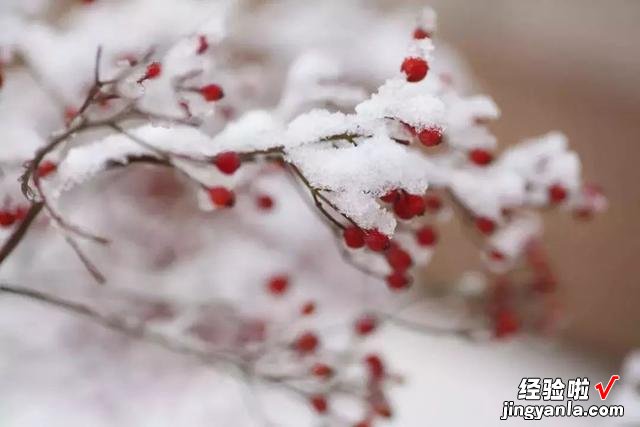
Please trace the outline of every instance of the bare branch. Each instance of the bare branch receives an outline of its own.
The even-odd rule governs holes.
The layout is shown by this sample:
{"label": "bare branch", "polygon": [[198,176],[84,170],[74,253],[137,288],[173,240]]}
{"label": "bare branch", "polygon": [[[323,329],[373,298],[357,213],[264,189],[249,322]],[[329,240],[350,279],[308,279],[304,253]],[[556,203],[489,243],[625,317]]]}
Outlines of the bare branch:
{"label": "bare branch", "polygon": [[31,205],[25,217],[0,249],[0,265],[7,258],[10,256],[13,251],[19,244],[26,235],[31,225],[35,220],[43,208],[43,203],[37,202]]}

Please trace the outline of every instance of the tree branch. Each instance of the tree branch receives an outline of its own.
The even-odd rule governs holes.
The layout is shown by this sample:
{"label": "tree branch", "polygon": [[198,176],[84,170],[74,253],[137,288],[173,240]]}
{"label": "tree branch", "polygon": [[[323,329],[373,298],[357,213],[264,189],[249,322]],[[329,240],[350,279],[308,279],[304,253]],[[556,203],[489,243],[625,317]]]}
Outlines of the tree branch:
{"label": "tree branch", "polygon": [[19,225],[5,242],[0,251],[0,266],[5,259],[9,257],[13,251],[19,244],[26,235],[31,225],[35,220],[43,208],[43,202],[34,202],[30,207],[25,217]]}

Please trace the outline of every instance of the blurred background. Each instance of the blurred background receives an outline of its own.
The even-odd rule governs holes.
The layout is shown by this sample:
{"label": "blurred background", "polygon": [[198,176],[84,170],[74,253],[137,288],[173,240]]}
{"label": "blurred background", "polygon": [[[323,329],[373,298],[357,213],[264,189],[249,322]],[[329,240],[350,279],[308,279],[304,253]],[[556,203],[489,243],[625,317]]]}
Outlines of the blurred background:
{"label": "blurred background", "polygon": [[[640,346],[640,264],[635,260],[640,252],[640,167],[640,24],[640,2],[631,0],[598,1],[594,0],[534,1],[486,0],[482,1],[434,0],[429,3],[438,11],[440,37],[456,49],[469,66],[479,92],[490,94],[501,109],[502,117],[492,125],[502,147],[552,128],[568,134],[571,145],[580,154],[585,180],[601,184],[610,201],[609,211],[585,224],[561,213],[546,213],[544,241],[559,279],[559,295],[567,317],[567,327],[559,338],[559,353],[529,343],[492,349],[450,349],[440,362],[464,350],[468,358],[461,373],[469,378],[470,390],[461,396],[460,388],[452,387],[448,392],[462,400],[474,400],[486,392],[494,397],[473,405],[479,425],[494,425],[489,418],[497,396],[509,397],[519,376],[527,372],[558,374],[564,377],[584,372],[605,377],[619,371],[621,360],[632,349]],[[456,270],[461,251],[470,259],[475,259],[475,247],[458,244],[465,239],[448,239],[458,243],[441,247],[429,268],[435,278],[449,278]],[[455,404],[440,413],[441,422],[463,421],[463,416],[447,418],[456,408]],[[423,377],[426,384],[438,376],[439,369],[435,367]],[[545,420],[550,425],[565,425],[571,421]],[[494,366],[508,367],[496,378]],[[636,417],[621,425],[640,425]],[[478,373],[476,363],[490,372]],[[424,361],[416,362],[416,366],[424,366]],[[429,396],[437,400],[438,392]],[[599,421],[605,426],[611,421]]]}
{"label": "blurred background", "polygon": [[[640,40],[640,2],[631,0],[599,1],[595,0],[535,1],[486,0],[482,1],[435,0],[430,3],[439,13],[439,33],[469,64],[481,92],[490,94],[502,110],[502,118],[492,125],[502,146],[553,129],[565,131],[572,146],[581,156],[585,180],[601,184],[610,200],[610,210],[588,223],[577,222],[567,215],[552,213],[545,218],[545,244],[552,258],[560,283],[559,289],[569,322],[564,338],[613,363],[632,348],[640,346],[640,283],[640,264],[636,259],[640,251],[640,167]],[[433,266],[454,269],[454,265],[446,263],[447,253],[439,252]]]}

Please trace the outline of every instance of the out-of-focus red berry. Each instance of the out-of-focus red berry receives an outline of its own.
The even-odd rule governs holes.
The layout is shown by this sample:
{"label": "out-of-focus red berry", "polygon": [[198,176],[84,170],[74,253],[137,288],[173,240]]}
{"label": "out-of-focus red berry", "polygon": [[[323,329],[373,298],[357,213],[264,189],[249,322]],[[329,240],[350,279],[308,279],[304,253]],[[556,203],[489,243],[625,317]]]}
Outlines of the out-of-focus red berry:
{"label": "out-of-focus red berry", "polygon": [[415,235],[417,241],[420,246],[429,247],[434,245],[437,243],[438,237],[436,232],[432,226],[427,225],[417,230]]}
{"label": "out-of-focus red berry", "polygon": [[289,278],[284,275],[277,275],[270,278],[267,284],[268,292],[274,295],[283,295],[288,290],[289,286]]}
{"label": "out-of-focus red berry", "polygon": [[209,198],[214,205],[220,207],[230,207],[234,206],[235,202],[235,196],[233,192],[227,188],[217,186],[219,187],[213,187],[208,189]]}
{"label": "out-of-focus red berry", "polygon": [[371,250],[375,252],[381,252],[387,249],[390,245],[390,240],[388,236],[376,229],[366,231],[364,239],[366,246]]}

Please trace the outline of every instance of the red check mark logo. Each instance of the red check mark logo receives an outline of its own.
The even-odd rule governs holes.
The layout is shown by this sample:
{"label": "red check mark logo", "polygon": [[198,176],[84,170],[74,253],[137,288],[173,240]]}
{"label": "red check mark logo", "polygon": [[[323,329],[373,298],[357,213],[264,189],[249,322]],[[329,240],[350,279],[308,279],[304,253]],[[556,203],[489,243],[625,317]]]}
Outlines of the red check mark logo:
{"label": "red check mark logo", "polygon": [[595,387],[598,392],[600,396],[601,400],[605,400],[610,392],[615,382],[619,380],[621,376],[617,375],[612,375],[606,387],[607,388],[604,388],[602,382],[599,383],[595,385]]}

